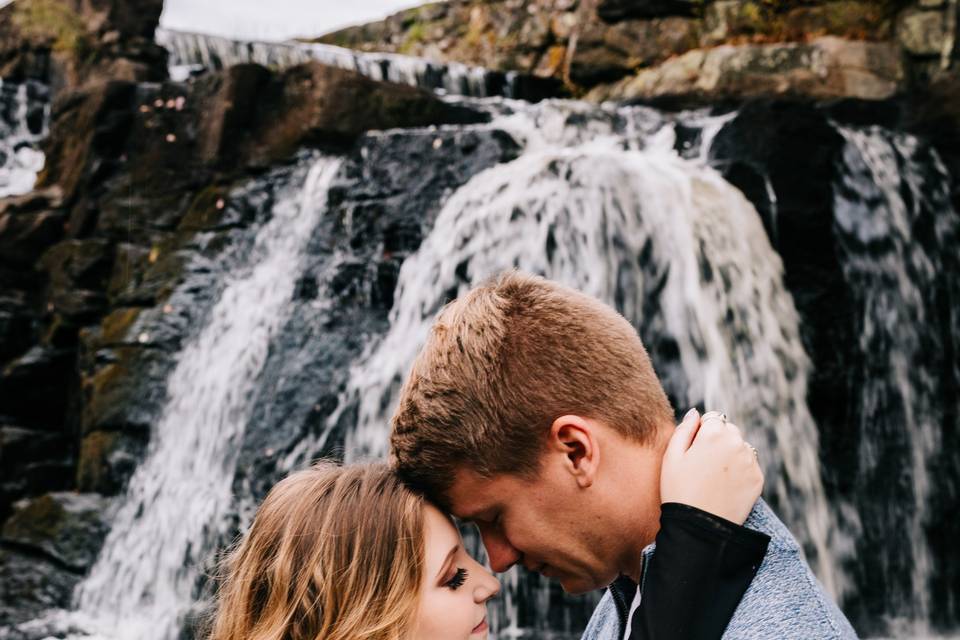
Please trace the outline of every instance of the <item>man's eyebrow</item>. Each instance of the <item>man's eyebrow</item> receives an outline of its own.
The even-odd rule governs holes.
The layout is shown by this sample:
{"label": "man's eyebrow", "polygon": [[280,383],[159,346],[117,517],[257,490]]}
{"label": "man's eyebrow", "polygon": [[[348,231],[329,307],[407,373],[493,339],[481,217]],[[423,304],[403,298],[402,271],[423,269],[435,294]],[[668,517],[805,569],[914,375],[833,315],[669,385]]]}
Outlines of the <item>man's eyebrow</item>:
{"label": "man's eyebrow", "polygon": [[461,545],[457,544],[449,551],[441,566],[440,571],[437,576],[437,580],[440,580],[445,573],[447,567],[450,562],[453,555],[457,552]]}

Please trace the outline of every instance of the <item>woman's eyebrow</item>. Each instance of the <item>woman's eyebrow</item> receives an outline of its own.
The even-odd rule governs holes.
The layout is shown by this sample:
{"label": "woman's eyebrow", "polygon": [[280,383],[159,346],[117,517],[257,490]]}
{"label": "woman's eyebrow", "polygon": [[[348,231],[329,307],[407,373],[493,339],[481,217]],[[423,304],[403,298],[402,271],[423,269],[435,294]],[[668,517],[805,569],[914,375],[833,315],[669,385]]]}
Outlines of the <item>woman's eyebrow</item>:
{"label": "woman's eyebrow", "polygon": [[461,545],[457,544],[450,550],[446,556],[438,574],[436,579],[440,580],[445,573],[446,569],[455,553],[457,552]]}

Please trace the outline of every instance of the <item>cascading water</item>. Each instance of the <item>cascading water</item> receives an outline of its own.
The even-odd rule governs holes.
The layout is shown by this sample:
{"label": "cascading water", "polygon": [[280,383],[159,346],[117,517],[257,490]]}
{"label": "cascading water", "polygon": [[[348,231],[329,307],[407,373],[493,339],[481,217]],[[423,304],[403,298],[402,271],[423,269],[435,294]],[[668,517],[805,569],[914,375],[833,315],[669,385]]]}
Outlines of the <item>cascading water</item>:
{"label": "cascading water", "polygon": [[269,67],[284,68],[311,61],[357,72],[372,79],[410,85],[457,95],[480,97],[491,95],[513,96],[516,74],[502,74],[454,62],[443,64],[430,62],[416,57],[386,53],[363,53],[340,47],[316,43],[292,42],[279,42],[271,43],[238,41],[220,37],[159,29],[156,34],[157,42],[170,51],[171,76],[176,79],[184,79],[192,73],[203,69],[216,70],[242,63],[254,63]]}
{"label": "cascading water", "polygon": [[[838,595],[846,585],[839,567],[850,546],[833,525],[819,473],[817,431],[806,404],[806,381],[810,365],[799,339],[798,316],[782,283],[782,266],[751,203],[712,170],[676,154],[673,127],[649,110],[630,109],[602,118],[591,117],[590,107],[557,103],[524,109],[496,123],[526,141],[526,151],[517,161],[492,168],[477,176],[448,200],[426,241],[401,269],[390,330],[355,369],[345,402],[359,401],[357,428],[347,436],[346,458],[380,456],[386,454],[387,428],[400,383],[425,337],[434,315],[446,301],[495,272],[515,267],[563,282],[613,304],[640,329],[671,396],[680,408],[699,404],[722,408],[747,430],[748,438],[763,449],[769,496],[803,542],[826,588]],[[629,140],[610,126],[610,119],[633,123],[635,131],[657,131],[639,140]]]}
{"label": "cascading water", "polygon": [[258,231],[246,263],[227,275],[227,283],[200,333],[185,346],[168,381],[168,403],[155,428],[146,458],[133,475],[99,559],[76,593],[78,612],[74,620],[88,633],[118,639],[171,640],[178,637],[183,614],[190,609],[200,571],[227,526],[237,454],[249,417],[252,396],[275,331],[284,321],[309,235],[324,211],[327,189],[340,164],[337,158],[314,159],[303,183],[292,185],[274,206],[271,219]]}
{"label": "cascading water", "polygon": [[[170,402],[158,423],[146,458],[132,480],[100,559],[79,591],[77,625],[111,638],[173,638],[194,598],[198,575],[220,541],[249,520],[248,506],[263,495],[259,488],[322,452],[342,450],[347,459],[384,455],[389,418],[403,377],[441,304],[493,272],[514,267],[545,274],[610,302],[637,326],[675,407],[716,406],[731,415],[763,453],[768,498],[802,541],[817,575],[838,598],[870,600],[861,615],[889,619],[893,633],[927,634],[925,622],[957,589],[948,587],[934,598],[931,577],[955,575],[935,565],[944,551],[927,543],[934,502],[941,494],[928,465],[937,457],[943,429],[957,419],[934,368],[950,369],[959,380],[958,364],[923,360],[960,342],[958,312],[947,304],[954,332],[938,342],[922,329],[934,313],[929,290],[957,292],[955,280],[942,283],[946,248],[958,235],[944,168],[911,137],[876,129],[837,128],[846,140],[834,206],[843,273],[856,297],[860,364],[849,397],[859,412],[860,437],[850,469],[821,470],[819,431],[806,401],[812,364],[800,340],[803,327],[783,280],[783,267],[752,204],[709,166],[711,140],[731,116],[666,115],[651,109],[600,107],[558,100],[536,106],[495,99],[462,101],[495,115],[491,124],[369,135],[331,190],[337,161],[319,160],[303,190],[291,189],[259,234],[250,267],[233,272],[199,333],[188,341],[168,382]],[[370,183],[383,179],[384,172],[367,172],[369,140],[407,152],[403,137],[432,140],[433,157],[415,145],[420,162],[446,165],[449,140],[460,140],[476,154],[476,132],[508,132],[523,148],[436,195],[435,212],[394,228],[394,238],[370,250],[379,266],[366,264],[321,234],[341,233],[360,246],[373,224],[353,217],[387,217],[370,204]],[[596,597],[570,598],[549,581],[514,570],[502,577],[505,588],[490,617],[499,637],[576,638]],[[391,316],[356,329],[356,350],[336,354],[343,364],[355,358],[345,389],[334,375],[323,390],[303,370],[302,352],[329,358],[330,307],[373,293],[340,288],[341,275],[379,268],[402,260],[398,281],[386,297]],[[249,60],[278,66],[316,58],[295,44],[261,45],[170,33],[158,37],[174,50],[174,63],[216,67]],[[316,47],[332,63],[371,75],[437,89],[423,62]],[[237,449],[259,445],[263,431],[287,429],[284,449],[255,448],[256,471],[237,469]],[[289,303],[303,263],[322,263],[313,300]],[[320,322],[281,343],[291,305]],[[850,472],[859,483],[848,493],[826,496],[822,476]],[[390,185],[390,210],[420,203],[413,187]],[[276,364],[270,381],[257,379],[276,359],[294,362],[292,371]],[[341,208],[350,192],[370,210]],[[305,396],[310,411],[291,411],[292,396]],[[333,203],[326,228],[321,217],[328,191]],[[892,465],[899,475],[888,482],[883,473]],[[467,534],[472,550],[482,552],[475,536]],[[766,183],[770,204],[778,196]]]}
{"label": "cascading water", "polygon": [[[864,547],[859,557],[882,555],[883,563],[863,563],[864,584],[882,590],[883,615],[893,635],[929,636],[935,561],[928,540],[937,485],[946,492],[949,478],[934,478],[932,465],[942,453],[942,430],[958,420],[949,403],[957,400],[943,395],[941,366],[952,367],[956,381],[958,362],[942,362],[945,348],[949,354],[950,334],[942,338],[932,329],[941,310],[931,296],[957,291],[942,253],[955,251],[960,224],[950,202],[949,178],[941,160],[915,137],[874,127],[859,129],[838,127],[846,142],[843,157],[843,170],[835,190],[835,219],[844,273],[858,306],[858,349],[863,369],[855,373],[853,387],[858,398],[857,507],[864,521]],[[892,531],[900,533],[900,544],[890,545],[887,538]],[[952,344],[960,342],[954,319]]]}
{"label": "cascading water", "polygon": [[40,141],[46,137],[49,119],[49,91],[46,86],[35,81],[20,83],[4,82],[0,77],[0,198],[27,193],[33,188],[37,175],[44,165],[44,154],[39,149]]}

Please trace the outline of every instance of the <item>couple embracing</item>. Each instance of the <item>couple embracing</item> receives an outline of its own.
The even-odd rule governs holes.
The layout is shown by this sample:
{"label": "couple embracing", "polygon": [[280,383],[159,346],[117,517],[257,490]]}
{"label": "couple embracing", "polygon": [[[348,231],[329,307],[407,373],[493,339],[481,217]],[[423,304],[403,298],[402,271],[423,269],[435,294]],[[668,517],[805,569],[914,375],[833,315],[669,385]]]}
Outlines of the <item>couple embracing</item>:
{"label": "couple embracing", "polygon": [[759,496],[764,481],[754,450],[722,413],[689,411],[679,426],[636,331],[621,315],[595,299],[538,277],[510,271],[472,290],[443,309],[405,384],[392,424],[390,462],[343,466],[321,464],[287,477],[269,492],[248,531],[228,556],[209,637],[213,640],[480,640],[487,637],[486,602],[500,591],[497,579],[466,552],[450,515],[477,525],[493,572],[503,572],[516,563],[556,581],[570,594],[607,588],[582,637],[587,640],[786,639],[855,639],[853,629],[810,571],[794,538]]}

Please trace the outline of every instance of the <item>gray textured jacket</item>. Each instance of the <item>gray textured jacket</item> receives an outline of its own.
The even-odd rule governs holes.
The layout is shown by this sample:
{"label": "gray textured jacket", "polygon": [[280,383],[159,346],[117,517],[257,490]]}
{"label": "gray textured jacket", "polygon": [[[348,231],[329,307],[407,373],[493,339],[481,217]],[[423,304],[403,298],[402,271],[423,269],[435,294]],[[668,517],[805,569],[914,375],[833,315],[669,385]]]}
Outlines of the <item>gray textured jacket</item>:
{"label": "gray textured jacket", "polygon": [[[759,500],[745,523],[746,527],[768,534],[771,538],[767,553],[754,579],[740,603],[723,636],[723,640],[849,640],[858,638],[843,614],[817,581],[801,554],[798,543],[765,502]],[[625,623],[609,588],[595,611],[582,637],[583,640],[622,640]],[[644,552],[645,564],[656,550],[652,544]],[[632,592],[625,600],[628,607],[633,596]]]}

